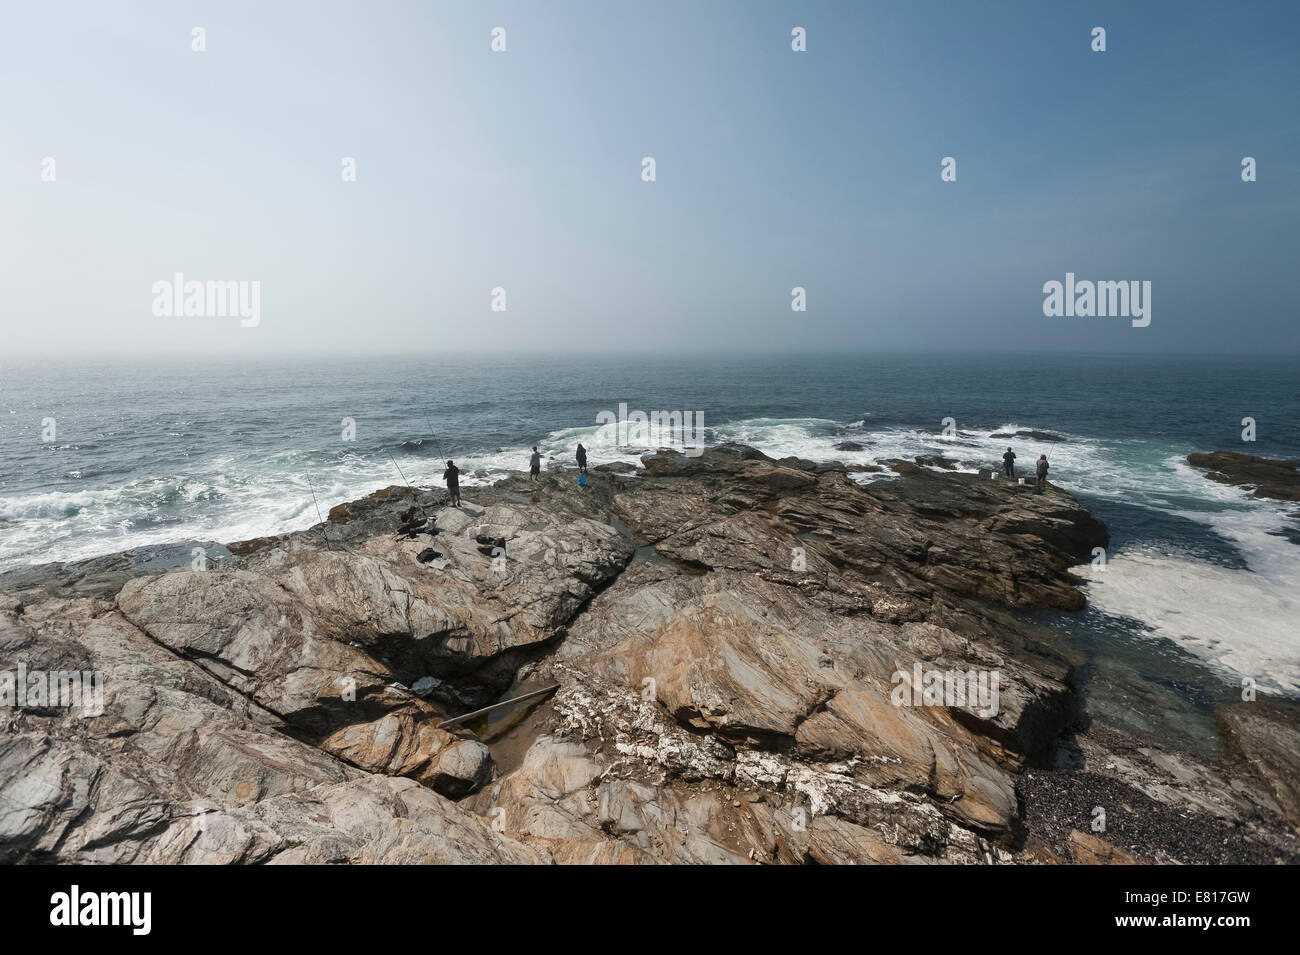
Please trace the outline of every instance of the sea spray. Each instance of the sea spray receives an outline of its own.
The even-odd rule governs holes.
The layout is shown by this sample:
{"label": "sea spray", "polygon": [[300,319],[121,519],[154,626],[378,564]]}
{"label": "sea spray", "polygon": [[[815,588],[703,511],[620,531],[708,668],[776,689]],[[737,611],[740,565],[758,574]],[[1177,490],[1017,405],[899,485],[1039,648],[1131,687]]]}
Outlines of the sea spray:
{"label": "sea spray", "polygon": [[629,412],[627,402],[621,402],[616,413],[606,410],[596,414],[596,424],[607,429],[613,426],[615,438],[613,444],[618,447],[642,447],[679,448],[688,457],[699,457],[705,451],[705,431],[702,411],[653,411],[648,413],[637,410]]}

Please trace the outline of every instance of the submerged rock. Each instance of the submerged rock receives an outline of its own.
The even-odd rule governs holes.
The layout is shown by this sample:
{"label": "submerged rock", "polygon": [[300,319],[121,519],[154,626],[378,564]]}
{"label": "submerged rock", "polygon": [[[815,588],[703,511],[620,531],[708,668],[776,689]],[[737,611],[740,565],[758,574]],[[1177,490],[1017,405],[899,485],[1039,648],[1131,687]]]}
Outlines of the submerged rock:
{"label": "submerged rock", "polygon": [[955,470],[958,466],[958,462],[954,459],[935,454],[935,455],[916,456],[914,459],[916,463],[923,466],[940,468],[946,470]]}
{"label": "submerged rock", "polygon": [[1001,432],[990,434],[989,438],[1006,439],[1017,439],[1050,442],[1063,442],[1067,440],[1062,436],[1051,433],[1028,429],[1021,429],[1014,432]]}

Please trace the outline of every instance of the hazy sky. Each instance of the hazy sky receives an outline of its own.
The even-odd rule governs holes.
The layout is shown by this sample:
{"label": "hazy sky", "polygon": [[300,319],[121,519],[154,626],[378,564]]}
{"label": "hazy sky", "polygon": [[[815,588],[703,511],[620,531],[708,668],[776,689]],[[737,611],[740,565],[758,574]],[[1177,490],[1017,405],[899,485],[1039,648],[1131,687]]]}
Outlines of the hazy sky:
{"label": "hazy sky", "polygon": [[[0,7],[0,353],[158,351],[188,354],[574,348],[649,352],[829,348],[1300,352],[1296,288],[1300,189],[1300,3],[966,3],[516,2],[44,2]],[[1082,279],[1152,281],[1152,321],[1044,317],[1042,284],[1070,271]],[[155,317],[153,284],[178,272],[190,280],[260,281],[260,325],[244,329],[237,318]],[[791,287],[806,287],[808,311],[791,312]],[[1258,182],[1241,181],[1242,156],[1258,160]],[[940,182],[940,160],[957,159],[957,182]],[[1107,52],[1090,50],[1092,27],[1106,28]],[[807,29],[807,52],[791,51],[793,27]],[[655,157],[657,182],[642,182],[642,157]],[[342,158],[356,158],[357,181],[341,181]],[[506,288],[506,312],[491,311],[491,290]],[[493,27],[506,29],[506,52],[491,51]],[[192,51],[193,27],[205,29],[206,52]],[[55,181],[41,181],[44,158],[54,158]]]}

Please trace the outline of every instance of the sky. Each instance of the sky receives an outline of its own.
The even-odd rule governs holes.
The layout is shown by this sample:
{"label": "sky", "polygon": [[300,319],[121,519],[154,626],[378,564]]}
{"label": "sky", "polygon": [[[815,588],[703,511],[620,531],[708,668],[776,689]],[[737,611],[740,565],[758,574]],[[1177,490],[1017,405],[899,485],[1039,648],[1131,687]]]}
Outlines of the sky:
{"label": "sky", "polygon": [[[1292,2],[932,3],[517,2],[3,2],[0,15],[0,355],[268,355],[515,350],[697,353],[831,349],[1300,354],[1296,287],[1300,202],[1300,4]],[[1151,281],[1151,321],[1044,316],[1044,284],[1076,279]],[[259,282],[257,325],[229,316],[157,315],[155,282]],[[1245,156],[1256,159],[1257,182],[1241,181]],[[956,159],[956,181],[941,181],[943,158]],[[792,311],[792,288],[805,289],[806,311]],[[1106,29],[1106,52],[1092,50],[1095,26]],[[792,50],[793,28],[805,29],[806,51]],[[643,181],[643,158],[654,157],[655,181]],[[344,158],[355,159],[355,182],[343,179]],[[491,49],[496,27],[505,30],[505,51]]]}

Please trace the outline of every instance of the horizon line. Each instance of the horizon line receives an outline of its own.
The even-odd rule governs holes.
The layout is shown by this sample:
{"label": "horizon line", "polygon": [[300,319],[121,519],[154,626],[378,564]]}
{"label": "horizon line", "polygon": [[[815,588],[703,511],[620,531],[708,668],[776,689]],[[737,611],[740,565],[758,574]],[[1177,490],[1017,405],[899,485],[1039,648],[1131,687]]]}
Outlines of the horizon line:
{"label": "horizon line", "polygon": [[839,346],[739,348],[724,347],[693,349],[687,354],[671,349],[527,347],[505,349],[471,348],[414,351],[362,350],[279,350],[251,353],[235,349],[189,349],[145,351],[115,350],[8,351],[0,354],[0,364],[15,362],[77,360],[242,360],[422,360],[464,357],[484,358],[499,357],[635,357],[681,361],[723,358],[788,358],[896,356],[1028,356],[1098,358],[1253,358],[1281,360],[1300,357],[1300,351],[1225,351],[1085,350],[1061,348],[955,348]]}

